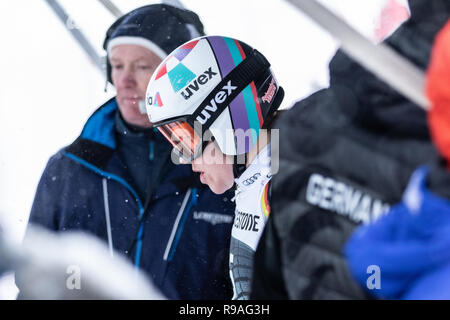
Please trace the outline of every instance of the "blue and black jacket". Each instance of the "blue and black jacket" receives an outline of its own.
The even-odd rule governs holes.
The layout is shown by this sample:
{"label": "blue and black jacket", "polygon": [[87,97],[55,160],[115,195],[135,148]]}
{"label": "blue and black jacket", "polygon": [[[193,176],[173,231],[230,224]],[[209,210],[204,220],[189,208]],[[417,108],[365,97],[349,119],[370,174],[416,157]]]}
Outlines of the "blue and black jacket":
{"label": "blue and black jacket", "polygon": [[361,226],[356,230],[345,246],[347,261],[353,276],[367,292],[377,298],[416,300],[446,300],[450,299],[450,218],[450,174],[444,165],[420,166],[412,176],[401,201],[390,210],[388,214],[379,219],[375,223]]}
{"label": "blue and black jacket", "polygon": [[[167,152],[154,154],[153,187],[147,199],[141,199],[124,164],[118,154],[115,133],[115,118],[118,112],[117,101],[113,98],[100,107],[88,120],[80,136],[70,145],[62,149],[50,159],[40,181],[30,215],[30,223],[38,224],[55,231],[76,230],[86,231],[104,239],[115,252],[129,256],[135,265],[145,271],[168,298],[175,299],[230,299],[232,294],[227,262],[234,209],[234,204],[230,201],[232,194],[215,195],[205,186],[200,183],[197,175],[192,172],[190,166],[173,164]],[[155,143],[168,143],[161,138]]]}

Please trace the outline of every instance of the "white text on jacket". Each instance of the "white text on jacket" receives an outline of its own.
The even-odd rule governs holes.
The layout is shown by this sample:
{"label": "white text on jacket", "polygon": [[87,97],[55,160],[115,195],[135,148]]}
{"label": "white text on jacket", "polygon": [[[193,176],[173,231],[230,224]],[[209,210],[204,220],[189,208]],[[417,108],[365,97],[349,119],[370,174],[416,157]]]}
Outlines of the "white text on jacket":
{"label": "white text on jacket", "polygon": [[348,185],[330,178],[315,173],[310,176],[306,192],[306,201],[312,205],[347,216],[352,220],[358,223],[362,222],[365,223],[373,222],[389,210],[389,205],[378,199],[374,199],[368,194],[354,188]]}

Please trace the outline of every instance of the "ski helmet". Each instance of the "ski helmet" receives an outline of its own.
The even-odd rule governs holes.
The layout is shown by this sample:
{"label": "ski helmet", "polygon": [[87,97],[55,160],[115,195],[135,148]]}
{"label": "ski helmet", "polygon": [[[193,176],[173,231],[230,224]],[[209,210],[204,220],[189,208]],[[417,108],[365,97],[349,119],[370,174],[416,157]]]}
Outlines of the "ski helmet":
{"label": "ski helmet", "polygon": [[235,156],[245,154],[255,146],[261,129],[269,122],[280,105],[285,92],[278,84],[265,57],[259,52],[240,40],[221,36],[204,36],[190,41],[175,49],[156,69],[148,85],[146,95],[146,107],[150,120],[173,145],[179,156],[189,162],[196,158],[203,150],[209,140],[205,137],[213,137],[223,154]]}

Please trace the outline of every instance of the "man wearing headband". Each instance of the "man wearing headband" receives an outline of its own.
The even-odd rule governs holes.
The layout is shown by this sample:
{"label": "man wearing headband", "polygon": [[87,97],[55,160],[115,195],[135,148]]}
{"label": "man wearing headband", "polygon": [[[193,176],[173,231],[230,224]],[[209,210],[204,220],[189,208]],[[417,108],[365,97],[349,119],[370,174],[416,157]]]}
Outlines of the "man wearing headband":
{"label": "man wearing headband", "polygon": [[40,181],[31,213],[30,222],[58,231],[77,229],[89,232],[107,241],[112,256],[121,254],[129,257],[137,267],[145,270],[166,297],[173,299],[231,299],[231,290],[227,270],[228,251],[234,206],[230,201],[232,194],[217,196],[200,183],[198,175],[185,166],[175,166],[170,160],[170,147],[162,136],[148,120],[143,103],[148,82],[158,64],[176,47],[193,38],[203,35],[203,26],[197,15],[190,11],[163,4],[154,4],[135,9],[117,20],[107,31],[104,47],[107,52],[107,78],[115,87],[117,94],[94,112],[85,125],[79,138],[51,158]]}

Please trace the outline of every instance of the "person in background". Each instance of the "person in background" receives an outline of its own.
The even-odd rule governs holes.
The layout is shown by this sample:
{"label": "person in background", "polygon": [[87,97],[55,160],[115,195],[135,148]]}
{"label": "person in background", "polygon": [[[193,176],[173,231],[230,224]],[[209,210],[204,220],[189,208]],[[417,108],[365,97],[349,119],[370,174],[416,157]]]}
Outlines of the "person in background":
{"label": "person in background", "polygon": [[87,121],[79,137],[70,145],[65,147],[50,159],[39,183],[28,223],[40,225],[54,231],[83,230],[107,241],[111,255],[125,255],[139,268],[144,271],[168,299],[230,299],[232,294],[227,268],[227,261],[234,206],[230,201],[232,194],[216,195],[200,183],[199,176],[184,166],[176,166],[170,160],[170,148],[164,138],[148,119],[143,102],[148,82],[159,63],[176,47],[189,40],[204,34],[203,26],[198,16],[194,12],[164,4],[152,4],[135,9],[120,18],[108,29],[104,43],[107,54],[107,78],[115,87],[117,95],[97,109]]}
{"label": "person in background", "polygon": [[268,62],[263,55],[245,43],[236,39],[219,36],[208,36],[190,41],[178,48],[158,67],[149,83],[147,93],[147,108],[150,119],[154,124],[174,146],[174,162],[181,158],[183,163],[192,163],[192,171],[200,173],[201,182],[207,185],[215,194],[221,194],[234,189],[236,207],[230,249],[230,275],[234,290],[233,299],[244,300],[249,298],[254,253],[270,212],[269,198],[270,180],[275,173],[272,169],[270,129],[284,96],[284,91],[278,84]]}
{"label": "person in background", "polygon": [[[252,294],[252,299],[365,299],[371,297],[351,275],[343,250],[346,242],[358,225],[374,222],[386,213],[390,207],[400,200],[412,173],[419,165],[436,161],[437,153],[430,139],[425,112],[339,50],[330,63],[330,86],[298,102],[279,119],[278,125],[284,130],[280,132],[280,170],[273,180],[271,213],[255,254]],[[410,0],[411,17],[384,41],[387,45],[422,70],[427,68],[433,40],[450,15],[450,3],[445,1]]]}
{"label": "person in background", "polygon": [[426,94],[431,104],[428,113],[428,122],[432,138],[440,154],[440,158],[431,165],[419,167],[413,174],[401,201],[390,210],[389,214],[371,225],[358,227],[346,245],[345,251],[349,266],[355,278],[375,298],[424,300],[435,299],[450,299],[450,218],[450,67],[450,23],[449,21],[437,36],[433,47],[430,65],[427,71]]}

